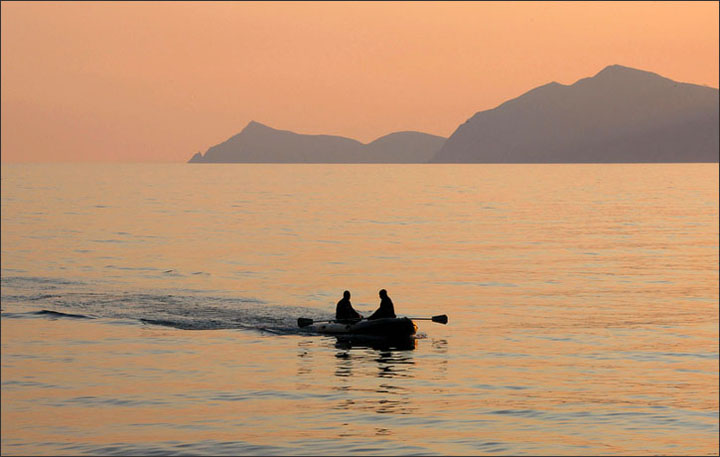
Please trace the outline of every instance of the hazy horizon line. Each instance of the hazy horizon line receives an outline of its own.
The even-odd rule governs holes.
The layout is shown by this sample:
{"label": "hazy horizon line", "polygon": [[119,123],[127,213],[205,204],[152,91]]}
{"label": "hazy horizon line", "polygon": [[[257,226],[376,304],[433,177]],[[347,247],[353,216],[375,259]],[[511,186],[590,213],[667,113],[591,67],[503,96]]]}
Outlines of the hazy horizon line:
{"label": "hazy horizon line", "polygon": [[212,166],[229,166],[238,165],[242,166],[253,165],[278,165],[282,166],[293,165],[309,166],[316,165],[335,165],[339,166],[354,165],[398,166],[417,165],[450,166],[470,165],[475,166],[488,165],[492,166],[523,165],[543,166],[548,165],[663,165],[716,164],[720,162],[555,162],[551,163],[545,162],[515,162],[511,163],[479,162],[443,162],[439,163],[427,162],[397,163],[337,162],[228,162],[206,163],[189,163],[185,161],[124,161],[91,160],[87,161],[0,161],[0,165],[56,165],[60,164],[71,165],[86,164],[101,165],[105,164],[142,165],[163,165],[172,164]]}

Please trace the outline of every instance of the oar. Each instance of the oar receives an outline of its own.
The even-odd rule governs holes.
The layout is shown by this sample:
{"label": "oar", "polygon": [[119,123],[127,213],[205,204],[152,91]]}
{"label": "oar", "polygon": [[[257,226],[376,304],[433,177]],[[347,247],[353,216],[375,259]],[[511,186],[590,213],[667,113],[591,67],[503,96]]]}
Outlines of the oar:
{"label": "oar", "polygon": [[321,323],[338,322],[342,322],[346,323],[351,322],[358,322],[363,319],[353,319],[339,320],[335,319],[329,320],[322,320],[316,321],[310,318],[298,318],[297,322],[299,327],[303,328],[313,324],[314,323]]}
{"label": "oar", "polygon": [[321,323],[331,322],[335,322],[335,320],[328,320],[314,321],[313,319],[309,318],[304,318],[300,317],[302,318],[298,318],[297,322],[299,327],[301,328],[309,326],[316,322]]}
{"label": "oar", "polygon": [[434,322],[443,324],[447,324],[448,320],[448,319],[447,315],[438,315],[428,318],[421,318],[423,317],[417,318],[414,317],[409,319],[413,320],[430,320]]}
{"label": "oar", "polygon": [[[298,318],[297,322],[300,328],[306,327],[315,323],[336,322],[336,320],[327,320],[315,321],[309,318]],[[447,324],[448,320],[447,315],[438,315],[428,318],[421,317],[419,318],[409,318],[412,320],[430,320],[434,322],[443,324]]]}

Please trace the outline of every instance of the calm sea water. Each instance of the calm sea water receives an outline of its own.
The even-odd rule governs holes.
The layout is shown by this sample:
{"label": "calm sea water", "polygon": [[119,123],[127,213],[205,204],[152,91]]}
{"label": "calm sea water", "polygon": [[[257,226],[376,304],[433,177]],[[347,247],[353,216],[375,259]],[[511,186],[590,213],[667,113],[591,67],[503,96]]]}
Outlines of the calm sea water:
{"label": "calm sea water", "polygon": [[[718,165],[39,165],[2,165],[2,454],[242,454],[442,454],[446,455],[517,454],[718,454]],[[356,346],[297,330],[297,317],[329,318],[344,289],[351,290],[354,307],[365,313],[377,308],[380,288],[387,289],[398,314],[414,317],[448,314],[448,326],[421,320],[414,347],[399,349]]]}

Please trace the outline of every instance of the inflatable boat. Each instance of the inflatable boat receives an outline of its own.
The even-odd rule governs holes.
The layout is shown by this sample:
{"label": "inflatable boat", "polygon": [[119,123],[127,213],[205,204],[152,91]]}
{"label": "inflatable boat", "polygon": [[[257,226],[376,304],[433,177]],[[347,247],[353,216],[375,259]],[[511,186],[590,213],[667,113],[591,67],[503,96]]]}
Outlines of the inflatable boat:
{"label": "inflatable boat", "polygon": [[312,332],[331,335],[362,335],[375,336],[389,338],[398,338],[407,337],[415,334],[417,330],[417,325],[409,318],[404,317],[400,318],[385,318],[370,320],[365,319],[357,321],[336,321],[314,322],[310,319],[306,319],[302,318],[298,319],[298,326]]}

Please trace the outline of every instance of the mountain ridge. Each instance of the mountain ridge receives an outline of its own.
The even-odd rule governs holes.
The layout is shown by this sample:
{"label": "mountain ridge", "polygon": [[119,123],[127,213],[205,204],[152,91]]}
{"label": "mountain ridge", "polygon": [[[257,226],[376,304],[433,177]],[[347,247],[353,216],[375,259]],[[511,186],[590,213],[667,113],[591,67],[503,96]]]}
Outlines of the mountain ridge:
{"label": "mountain ridge", "polygon": [[303,134],[274,128],[253,120],[248,123],[242,131],[223,142],[208,149],[204,155],[200,151],[190,159],[189,163],[425,163],[436,153],[445,141],[444,137],[413,131],[392,132],[367,143],[341,136],[321,134]]}
{"label": "mountain ridge", "polygon": [[431,162],[436,163],[594,163],[665,162],[718,162],[718,89],[674,81],[657,74],[620,65],[609,65],[593,76],[581,79],[569,85],[552,82],[532,89],[491,109],[477,112],[457,128]]}
{"label": "mountain ridge", "polygon": [[337,135],[303,134],[277,129],[252,120],[239,133],[191,158],[190,163],[640,163],[667,162],[718,162],[719,135],[718,128],[718,89],[689,83],[678,82],[652,72],[616,64],[607,66],[595,74],[566,85],[554,81],[531,89],[492,108],[477,112],[463,123],[447,138],[416,131],[393,132],[366,143]]}

